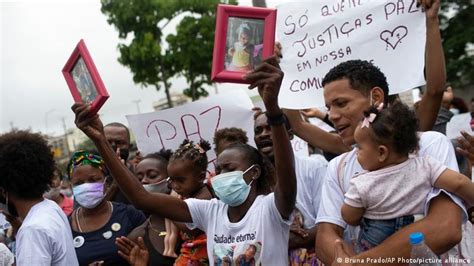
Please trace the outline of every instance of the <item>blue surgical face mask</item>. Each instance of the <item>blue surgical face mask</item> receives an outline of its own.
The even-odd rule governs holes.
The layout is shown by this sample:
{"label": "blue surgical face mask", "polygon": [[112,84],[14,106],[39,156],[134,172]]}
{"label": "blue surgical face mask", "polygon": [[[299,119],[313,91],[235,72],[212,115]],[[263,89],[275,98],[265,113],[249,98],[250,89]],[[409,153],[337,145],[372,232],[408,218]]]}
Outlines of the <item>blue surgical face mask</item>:
{"label": "blue surgical face mask", "polygon": [[244,181],[243,175],[256,165],[253,165],[243,172],[241,171],[234,171],[220,174],[215,176],[211,180],[212,187],[217,196],[221,201],[230,206],[238,206],[244,203],[248,196],[250,192],[251,186],[253,180],[248,184]]}

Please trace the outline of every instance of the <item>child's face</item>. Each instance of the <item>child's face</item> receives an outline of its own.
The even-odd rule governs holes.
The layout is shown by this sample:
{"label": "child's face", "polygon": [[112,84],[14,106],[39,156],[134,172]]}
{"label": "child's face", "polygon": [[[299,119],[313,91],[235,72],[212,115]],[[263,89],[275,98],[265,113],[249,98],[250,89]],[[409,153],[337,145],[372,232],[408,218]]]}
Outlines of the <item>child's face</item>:
{"label": "child's face", "polygon": [[241,33],[239,37],[240,42],[242,45],[246,45],[249,41],[249,38],[247,34],[245,33]]}
{"label": "child's face", "polygon": [[170,184],[172,189],[177,193],[183,197],[188,198],[194,196],[199,190],[203,185],[203,179],[205,176],[205,172],[200,174],[196,175],[195,165],[191,160],[183,159],[184,160],[178,159],[179,160],[170,161],[167,168],[170,179]]}
{"label": "child's face", "polygon": [[254,246],[250,246],[246,249],[245,254],[245,255],[247,259],[251,259],[255,257],[256,251]]}
{"label": "child's face", "polygon": [[379,169],[381,166],[381,162],[379,162],[379,152],[377,143],[373,140],[371,135],[370,128],[366,127],[362,128],[360,123],[355,130],[354,138],[357,146],[357,157],[358,161],[364,170],[371,171]]}

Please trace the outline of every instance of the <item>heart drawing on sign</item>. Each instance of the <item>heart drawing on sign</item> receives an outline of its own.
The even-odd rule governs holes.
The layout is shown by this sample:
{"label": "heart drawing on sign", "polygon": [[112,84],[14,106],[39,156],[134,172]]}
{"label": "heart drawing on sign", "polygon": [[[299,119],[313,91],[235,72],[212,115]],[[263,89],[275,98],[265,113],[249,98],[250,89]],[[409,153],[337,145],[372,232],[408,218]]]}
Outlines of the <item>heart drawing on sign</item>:
{"label": "heart drawing on sign", "polygon": [[388,49],[388,46],[392,47],[393,51],[394,50],[404,37],[408,35],[408,30],[406,26],[399,26],[397,27],[391,31],[389,30],[385,30],[380,33],[380,39],[382,39],[387,45],[386,49]]}

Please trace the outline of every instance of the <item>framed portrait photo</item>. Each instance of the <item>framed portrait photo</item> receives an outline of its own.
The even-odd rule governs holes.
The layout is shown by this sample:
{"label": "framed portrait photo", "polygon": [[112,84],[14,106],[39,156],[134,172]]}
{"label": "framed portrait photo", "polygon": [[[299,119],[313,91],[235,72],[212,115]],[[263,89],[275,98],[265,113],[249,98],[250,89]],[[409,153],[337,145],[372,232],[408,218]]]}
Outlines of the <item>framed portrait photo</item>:
{"label": "framed portrait photo", "polygon": [[273,55],[275,37],[276,15],[276,9],[252,7],[245,7],[219,4],[217,8],[216,28],[214,44],[211,80],[219,82],[248,83],[242,77],[261,63],[264,59]]}
{"label": "framed portrait photo", "polygon": [[84,41],[81,39],[70,56],[62,71],[68,86],[75,102],[80,102],[91,105],[91,114],[96,114],[105,102],[109,96],[86,46]]}

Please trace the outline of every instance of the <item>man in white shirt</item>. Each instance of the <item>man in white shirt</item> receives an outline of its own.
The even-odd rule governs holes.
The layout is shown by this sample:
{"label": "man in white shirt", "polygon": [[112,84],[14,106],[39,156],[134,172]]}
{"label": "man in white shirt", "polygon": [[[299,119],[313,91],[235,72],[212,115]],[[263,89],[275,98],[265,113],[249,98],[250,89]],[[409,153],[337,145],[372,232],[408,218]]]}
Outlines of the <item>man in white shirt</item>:
{"label": "man in white shirt", "polygon": [[[384,75],[380,70],[367,61],[351,60],[340,64],[332,69],[325,77],[323,81],[325,102],[329,110],[331,120],[334,124],[344,142],[349,145],[354,145],[354,131],[363,116],[363,111],[372,105],[387,104],[388,86]],[[410,255],[409,234],[415,231],[420,231],[425,234],[426,243],[437,253],[443,253],[451,248],[461,240],[461,225],[463,221],[464,206],[459,199],[435,189],[428,197],[427,217],[404,228],[376,247],[357,256],[361,258],[394,258],[403,257],[407,259]],[[341,216],[340,210],[344,199],[344,194],[348,188],[350,178],[363,170],[356,158],[356,149],[333,159],[329,164],[325,181],[323,186],[322,197],[317,219],[317,229],[316,250],[318,256],[325,264],[330,264],[335,260],[336,240],[342,238],[344,232],[346,240],[355,240],[357,232],[347,227]],[[454,170],[458,170],[453,148],[445,136],[434,132],[420,133],[420,148],[418,155],[423,156],[428,155]]]}
{"label": "man in white shirt", "polygon": [[[297,235],[294,231],[290,231],[289,245],[290,249],[301,248],[313,248],[315,239],[316,231],[315,223],[321,196],[321,190],[327,166],[327,161],[322,157],[319,159],[313,159],[296,156],[294,156],[295,164],[295,172],[297,179],[297,187],[296,207],[303,217],[303,226]],[[254,129],[254,139],[257,147],[262,154],[266,155],[269,160],[274,164],[273,149],[273,142],[271,138],[271,129],[268,124],[266,115],[262,112],[255,114]],[[285,125],[288,131],[290,139],[293,137],[289,123],[286,121]]]}
{"label": "man in white shirt", "polygon": [[46,265],[79,265],[73,244],[72,233],[67,218],[59,206],[54,202],[43,198],[43,195],[50,185],[55,163],[50,149],[45,139],[39,134],[31,133],[27,131],[13,131],[0,136],[0,191],[7,208],[8,216],[18,217],[23,221],[16,236],[16,265],[33,265],[37,266]]}

